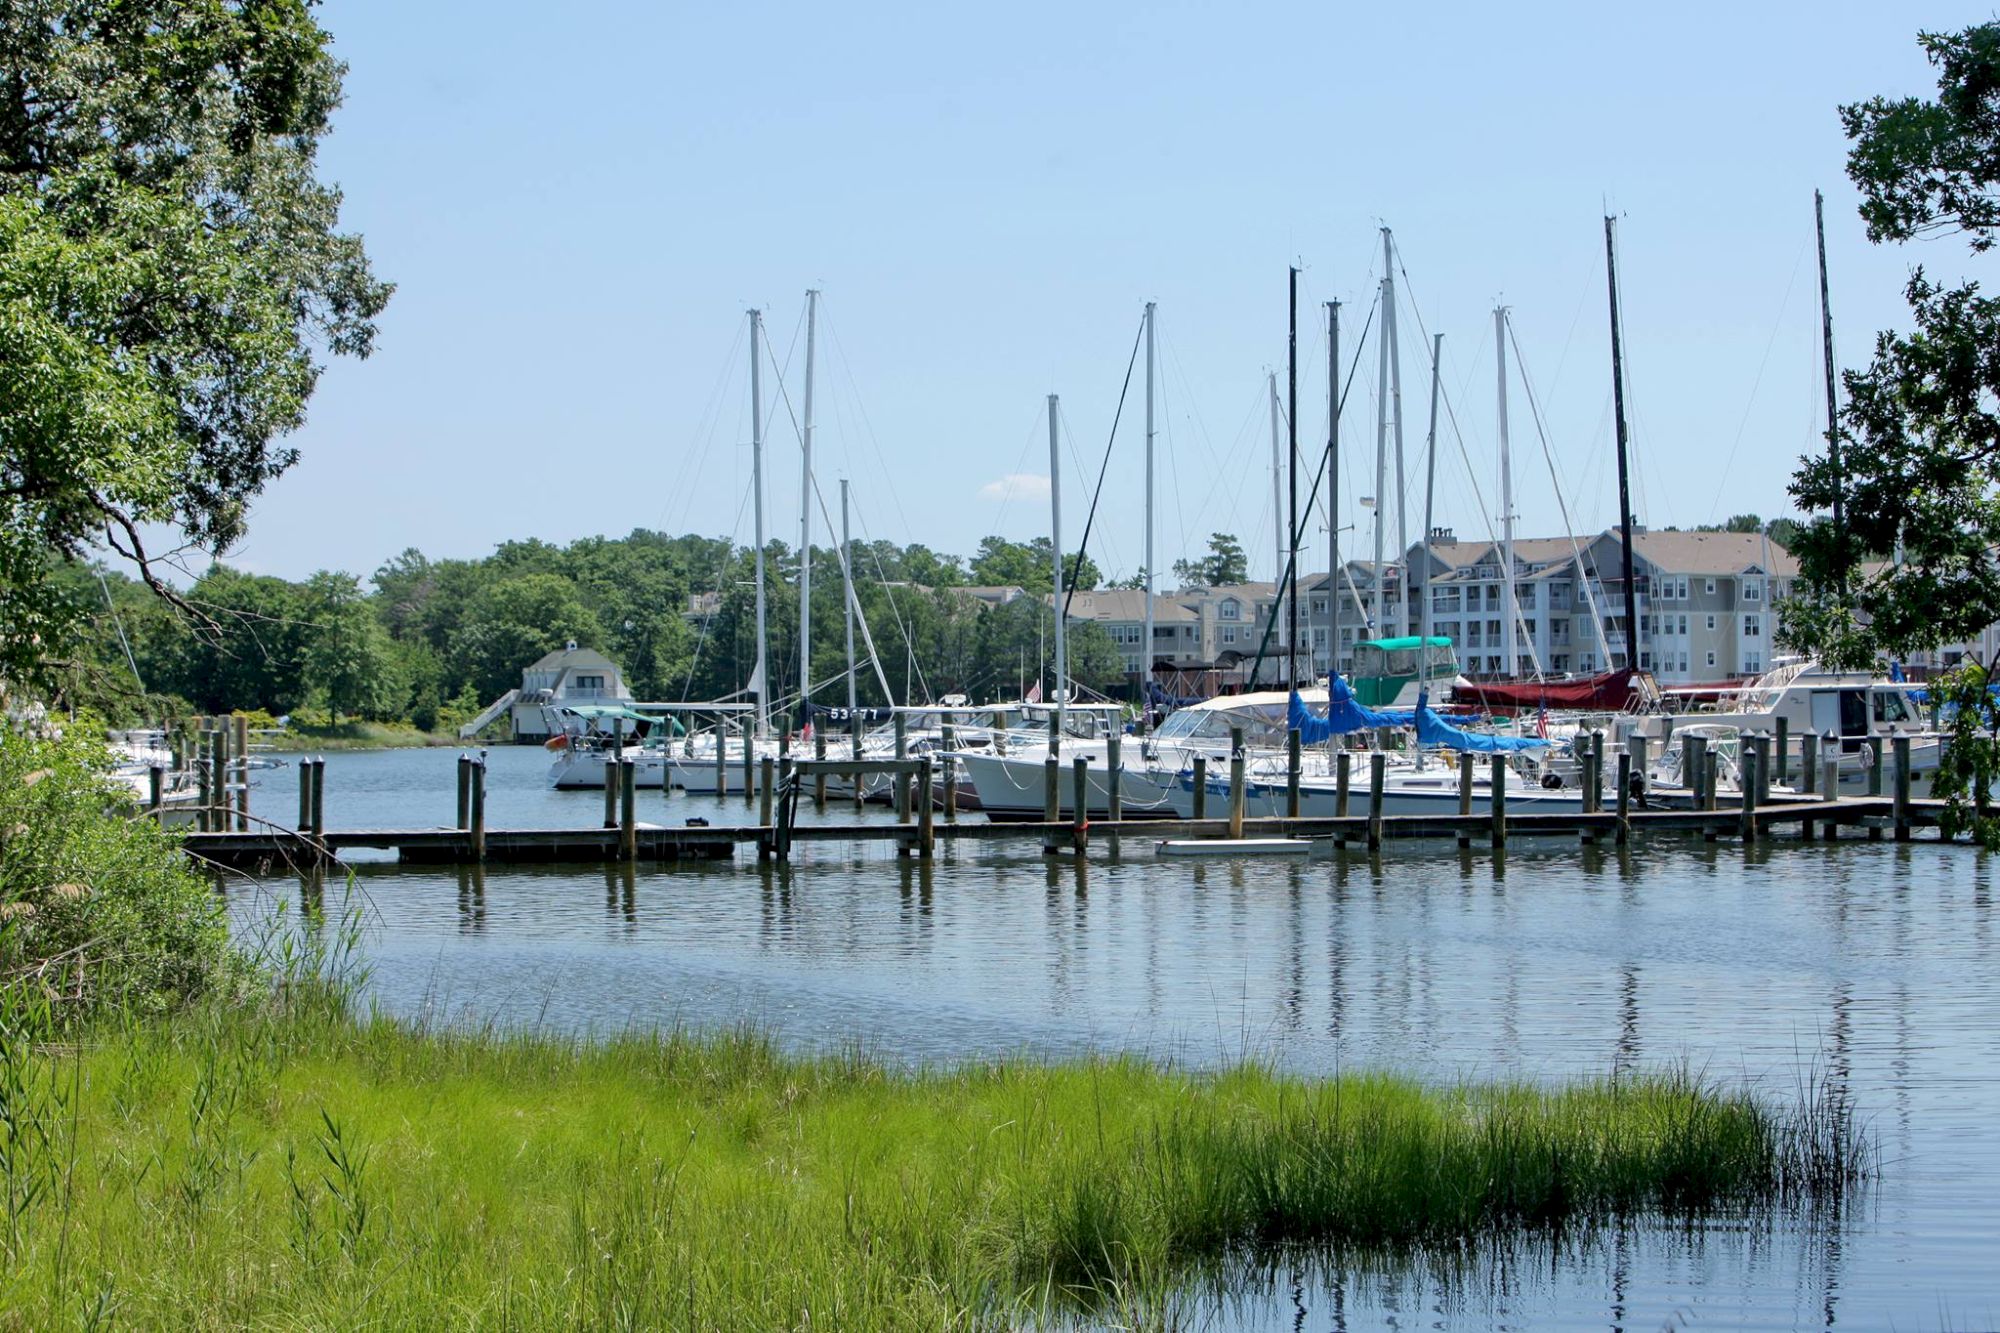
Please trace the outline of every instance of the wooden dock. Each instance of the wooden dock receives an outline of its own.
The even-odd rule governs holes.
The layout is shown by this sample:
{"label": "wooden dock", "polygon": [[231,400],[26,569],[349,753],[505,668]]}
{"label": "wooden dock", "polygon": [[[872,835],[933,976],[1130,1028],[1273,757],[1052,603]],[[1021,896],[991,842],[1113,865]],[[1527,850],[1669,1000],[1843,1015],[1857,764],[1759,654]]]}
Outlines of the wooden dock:
{"label": "wooden dock", "polygon": [[[399,830],[329,830],[324,827],[324,759],[300,762],[299,828],[233,829],[223,819],[182,836],[189,855],[225,867],[261,871],[326,864],[355,849],[391,850],[406,864],[726,861],[746,845],[762,860],[787,860],[798,843],[890,843],[900,854],[932,857],[938,842],[1006,842],[1038,846],[1042,852],[1088,856],[1094,844],[1116,857],[1127,840],[1293,838],[1377,851],[1389,842],[1446,839],[1504,849],[1511,837],[1625,843],[1639,836],[1676,835],[1755,842],[1791,831],[1800,839],[1851,837],[1910,839],[1915,829],[1937,826],[1944,803],[1911,798],[1906,745],[1898,745],[1896,779],[1890,794],[1850,797],[1772,795],[1757,782],[1757,751],[1747,752],[1748,797],[1722,801],[1711,787],[1682,809],[1636,804],[1625,755],[1611,809],[1588,794],[1579,812],[1510,813],[1505,800],[1500,756],[1492,757],[1492,790],[1501,794],[1488,812],[1473,813],[1473,770],[1469,755],[1461,761],[1458,815],[1386,816],[1372,794],[1383,789],[1380,755],[1374,756],[1365,812],[1332,818],[1255,818],[1244,815],[1241,760],[1233,762],[1226,818],[1059,820],[1056,785],[1064,775],[1072,781],[1072,810],[1084,811],[1088,768],[1079,758],[1066,776],[1048,764],[1043,821],[998,823],[958,819],[947,780],[940,818],[931,758],[874,761],[787,760],[761,759],[756,822],[718,827],[697,816],[678,826],[639,822],[629,764],[607,771],[603,827],[499,830],[485,827],[484,763],[465,755],[459,761],[458,826]],[[865,776],[875,771],[897,779],[895,824],[799,824],[796,817],[804,789],[829,775]],[[1820,791],[1837,790],[1830,767]]]}

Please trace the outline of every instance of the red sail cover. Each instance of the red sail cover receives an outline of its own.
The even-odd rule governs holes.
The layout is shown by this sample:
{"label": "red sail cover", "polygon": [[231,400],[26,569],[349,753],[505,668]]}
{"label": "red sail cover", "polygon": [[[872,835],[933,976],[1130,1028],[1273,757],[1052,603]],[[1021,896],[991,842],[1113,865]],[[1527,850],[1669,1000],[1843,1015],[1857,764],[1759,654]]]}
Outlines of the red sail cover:
{"label": "red sail cover", "polygon": [[1623,711],[1634,700],[1636,672],[1630,668],[1579,679],[1556,681],[1470,682],[1453,688],[1453,702],[1459,705],[1474,705],[1489,711],[1535,711],[1539,709],[1589,711]]}

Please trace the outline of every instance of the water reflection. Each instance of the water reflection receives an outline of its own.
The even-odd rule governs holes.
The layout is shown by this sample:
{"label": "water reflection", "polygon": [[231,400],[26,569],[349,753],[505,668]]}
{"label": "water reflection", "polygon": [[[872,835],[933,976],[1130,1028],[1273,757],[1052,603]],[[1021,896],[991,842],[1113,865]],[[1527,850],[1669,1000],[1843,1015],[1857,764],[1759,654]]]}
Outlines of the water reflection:
{"label": "water reflection", "polygon": [[[1375,857],[1358,846],[1316,860],[1160,862],[1134,839],[1119,862],[964,844],[928,861],[879,848],[812,844],[796,864],[359,869],[372,996],[390,1011],[603,1031],[634,1023],[759,1024],[800,1048],[863,1042],[880,1056],[920,1063],[1008,1053],[1122,1049],[1196,1066],[1252,1056],[1305,1072],[1390,1068],[1443,1084],[1465,1078],[1561,1079],[1680,1064],[1787,1099],[1812,1077],[1848,1090],[1875,1133],[1887,1172],[1864,1213],[1837,1227],[1738,1219],[1688,1225],[1634,1219],[1600,1237],[1525,1245],[1471,1259],[1288,1258],[1274,1273],[1223,1275],[1190,1291],[1202,1321],[1214,1327],[1365,1327],[1417,1323],[1656,1329],[1677,1318],[1758,1327],[1877,1326],[1939,1308],[1986,1308],[1985,1271],[2000,1215],[2000,987],[1989,863],[1963,850],[1920,845],[1775,841],[1754,846],[1676,842],[1403,848]],[[343,878],[305,875],[282,884],[225,886],[239,929],[254,930],[278,898],[340,911]]]}

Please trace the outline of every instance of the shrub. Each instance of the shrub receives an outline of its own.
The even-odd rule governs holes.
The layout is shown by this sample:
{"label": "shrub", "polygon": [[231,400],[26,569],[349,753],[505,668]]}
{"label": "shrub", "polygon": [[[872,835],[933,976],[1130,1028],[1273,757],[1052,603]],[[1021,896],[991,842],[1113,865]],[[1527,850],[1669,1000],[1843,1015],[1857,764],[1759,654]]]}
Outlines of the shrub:
{"label": "shrub", "polygon": [[0,728],[0,987],[40,992],[64,1019],[78,1019],[108,1008],[150,1013],[171,1009],[199,996],[241,986],[249,968],[229,943],[222,903],[212,887],[184,862],[172,835],[154,826],[108,776],[109,756],[96,730],[74,725],[58,736]]}

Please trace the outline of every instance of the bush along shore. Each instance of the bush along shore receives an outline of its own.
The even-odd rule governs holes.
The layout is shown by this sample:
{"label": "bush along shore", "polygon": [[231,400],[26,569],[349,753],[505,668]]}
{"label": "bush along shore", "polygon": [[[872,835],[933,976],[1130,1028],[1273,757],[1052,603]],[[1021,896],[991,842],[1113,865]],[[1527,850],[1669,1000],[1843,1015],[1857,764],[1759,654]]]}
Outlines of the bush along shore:
{"label": "bush along shore", "polygon": [[[1158,1324],[1203,1273],[1297,1247],[1442,1250],[1587,1229],[1632,1216],[1690,1217],[1837,1204],[1866,1174],[1865,1153],[1844,1104],[1815,1092],[1786,1109],[1673,1072],[1560,1087],[1429,1087],[1379,1074],[1307,1081],[1252,1066],[1205,1074],[1129,1059],[1009,1060],[927,1070],[898,1069],[854,1054],[789,1055],[755,1032],[633,1033],[602,1039],[424,1027],[359,1011],[353,924],[281,917],[247,962],[221,951],[194,970],[116,987],[117,958],[63,943],[99,979],[77,991],[72,970],[8,953],[0,1009],[0,1302],[21,1327],[152,1325],[833,1328],[1006,1327],[1093,1317]],[[80,770],[72,786],[104,840],[59,873],[114,901],[124,874],[183,876],[169,838],[106,813]],[[202,939],[220,939],[212,893],[189,901]],[[28,895],[7,844],[7,893]]]}

